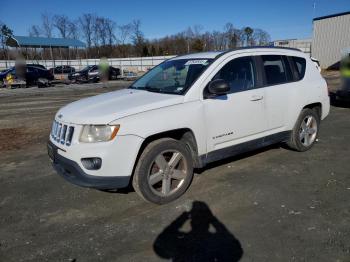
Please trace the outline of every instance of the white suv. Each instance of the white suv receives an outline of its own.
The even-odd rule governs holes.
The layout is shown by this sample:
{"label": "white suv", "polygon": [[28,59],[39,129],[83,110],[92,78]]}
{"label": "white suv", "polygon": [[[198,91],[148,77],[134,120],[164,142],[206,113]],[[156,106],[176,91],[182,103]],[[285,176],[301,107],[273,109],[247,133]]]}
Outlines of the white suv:
{"label": "white suv", "polygon": [[131,85],[128,89],[111,92],[74,102],[60,109],[55,117],[48,147],[50,157],[57,172],[69,181],[80,186],[102,189],[113,189],[127,187],[131,182],[136,192],[146,200],[159,204],[170,202],[183,194],[191,183],[194,168],[202,168],[208,163],[247,151],[275,143],[285,142],[294,150],[305,151],[311,148],[316,141],[320,123],[329,113],[330,105],[326,82],[308,56],[297,50],[281,48],[242,48],[231,51],[199,53],[175,57],[160,64]]}

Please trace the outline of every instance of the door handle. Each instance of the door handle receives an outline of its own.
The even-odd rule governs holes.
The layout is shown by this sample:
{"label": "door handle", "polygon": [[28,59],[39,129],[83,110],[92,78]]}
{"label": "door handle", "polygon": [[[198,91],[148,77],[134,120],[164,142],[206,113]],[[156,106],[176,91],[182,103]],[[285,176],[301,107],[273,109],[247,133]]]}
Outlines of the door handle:
{"label": "door handle", "polygon": [[263,96],[255,95],[253,95],[250,100],[251,101],[258,101],[263,99]]}

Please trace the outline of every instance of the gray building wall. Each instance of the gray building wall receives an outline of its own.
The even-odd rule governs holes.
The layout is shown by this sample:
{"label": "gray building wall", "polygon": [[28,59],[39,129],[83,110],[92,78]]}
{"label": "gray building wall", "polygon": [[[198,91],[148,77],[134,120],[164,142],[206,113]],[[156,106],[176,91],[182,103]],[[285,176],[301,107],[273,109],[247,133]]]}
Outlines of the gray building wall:
{"label": "gray building wall", "polygon": [[327,68],[337,63],[341,60],[342,52],[344,49],[350,47],[350,13],[341,15],[325,18],[314,19],[313,24],[312,58],[313,57],[319,60],[322,68]]}

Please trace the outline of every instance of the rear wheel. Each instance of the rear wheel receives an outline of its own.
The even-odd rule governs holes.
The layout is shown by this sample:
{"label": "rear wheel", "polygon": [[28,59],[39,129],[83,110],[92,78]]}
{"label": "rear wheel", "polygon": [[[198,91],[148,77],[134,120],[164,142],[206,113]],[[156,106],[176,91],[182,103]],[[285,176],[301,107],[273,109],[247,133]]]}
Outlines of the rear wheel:
{"label": "rear wheel", "polygon": [[134,173],[133,182],[133,186],[136,192],[144,199],[150,202],[158,204],[162,204],[170,202],[178,198],[185,193],[193,178],[193,165],[190,151],[185,144],[177,140],[169,138],[163,138],[150,143],[144,150],[139,159]]}
{"label": "rear wheel", "polygon": [[305,108],[301,113],[297,121],[293,130],[292,129],[292,134],[290,140],[287,144],[292,149],[301,152],[309,150],[313,146],[317,139],[319,130],[320,118],[319,113],[318,115],[317,110],[313,109]]}

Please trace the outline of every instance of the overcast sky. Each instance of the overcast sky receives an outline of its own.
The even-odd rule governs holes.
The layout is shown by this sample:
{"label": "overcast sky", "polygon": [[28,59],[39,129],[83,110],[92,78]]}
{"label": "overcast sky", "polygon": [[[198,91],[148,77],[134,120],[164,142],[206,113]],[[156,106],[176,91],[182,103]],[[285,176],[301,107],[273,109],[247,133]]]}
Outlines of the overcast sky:
{"label": "overcast sky", "polygon": [[[110,18],[120,25],[127,23],[134,19],[140,19],[142,23],[142,30],[147,38],[156,38],[182,31],[191,25],[202,25],[205,30],[222,30],[224,23],[231,22],[238,28],[248,26],[261,28],[269,32],[273,40],[291,38],[306,38],[312,36],[312,18],[342,12],[350,11],[350,0],[274,0],[251,0],[247,1],[221,0],[210,1],[180,0],[163,1],[157,0],[141,0],[87,1],[45,0],[27,1],[2,1],[0,11],[0,20],[12,28],[15,35],[28,35],[28,31],[31,25],[35,24],[40,25],[41,13],[58,14],[64,14],[73,19],[84,13],[92,13]],[[316,7],[314,10],[314,2],[316,2]]]}

